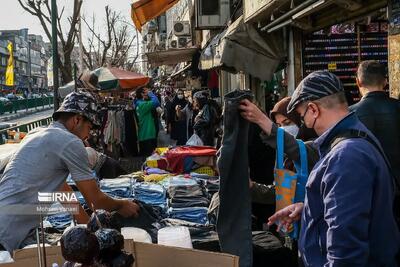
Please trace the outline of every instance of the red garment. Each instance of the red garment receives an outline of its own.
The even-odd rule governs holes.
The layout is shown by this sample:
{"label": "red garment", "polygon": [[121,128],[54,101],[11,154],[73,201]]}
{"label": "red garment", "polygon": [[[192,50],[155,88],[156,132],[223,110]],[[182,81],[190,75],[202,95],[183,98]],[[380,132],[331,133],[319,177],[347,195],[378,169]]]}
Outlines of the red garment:
{"label": "red garment", "polygon": [[165,154],[168,164],[168,170],[174,173],[178,173],[180,174],[184,172],[185,159],[189,157],[208,156],[216,156],[217,151],[214,147],[200,146],[178,146],[178,147],[171,149]]}
{"label": "red garment", "polygon": [[218,74],[216,70],[213,70],[209,72],[208,83],[208,88],[212,89],[219,88],[219,79]]}

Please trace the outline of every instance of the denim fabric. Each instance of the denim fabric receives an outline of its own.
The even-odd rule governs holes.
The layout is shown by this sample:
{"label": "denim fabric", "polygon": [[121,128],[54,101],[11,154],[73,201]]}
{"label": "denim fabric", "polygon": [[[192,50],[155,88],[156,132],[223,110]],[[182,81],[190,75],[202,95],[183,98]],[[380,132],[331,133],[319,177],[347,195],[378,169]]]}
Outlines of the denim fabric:
{"label": "denim fabric", "polygon": [[134,192],[134,198],[147,204],[148,204],[156,206],[161,206],[161,207],[166,205],[166,191],[163,187],[163,186],[157,184],[143,183],[137,183],[133,186]]}
{"label": "denim fabric", "polygon": [[161,208],[152,206],[141,202],[137,202],[140,207],[139,216],[136,218],[131,217],[129,218],[125,218],[121,216],[117,219],[120,221],[121,227],[134,227],[143,229],[147,231],[150,235],[152,239],[152,242],[157,243],[157,234],[159,229],[165,227],[165,223],[161,222],[166,216],[166,215]]}
{"label": "denim fabric", "polygon": [[217,223],[217,230],[220,240],[221,248],[223,252],[229,253],[240,257],[240,267],[248,267],[252,266],[252,244],[251,221],[251,204],[249,188],[248,157],[248,135],[249,123],[241,117],[238,107],[243,99],[253,99],[252,93],[248,91],[234,91],[225,95],[224,118],[224,133],[218,161],[218,165],[220,176],[220,189],[219,193],[220,201],[219,213]]}
{"label": "denim fabric", "polygon": [[182,175],[178,175],[180,176],[174,176],[164,180],[159,184],[162,184],[165,188],[169,188],[171,186],[177,186],[181,185],[184,186],[197,185],[197,183],[195,180],[188,178],[186,178]]}
{"label": "denim fabric", "polygon": [[210,176],[206,174],[201,174],[193,172],[191,173],[190,174],[193,179],[210,180],[217,180],[220,178],[217,176]]}
{"label": "denim fabric", "polygon": [[216,231],[210,231],[200,236],[192,236],[192,240],[193,248],[197,250],[201,250],[215,252],[221,252],[218,235]]}
{"label": "denim fabric", "polygon": [[185,220],[191,222],[201,224],[207,224],[208,222],[207,213],[208,209],[203,207],[192,207],[188,208],[169,208],[168,213],[170,218]]}
{"label": "denim fabric", "polygon": [[63,230],[68,227],[71,223],[73,219],[72,215],[69,213],[62,213],[58,214],[55,214],[47,217],[47,221],[49,221],[53,228],[57,229],[58,230]]}
{"label": "denim fabric", "polygon": [[169,174],[169,172],[158,168],[152,168],[148,167],[145,169],[145,173],[149,175],[150,174]]}
{"label": "denim fabric", "polygon": [[214,225],[206,225],[194,223],[178,219],[167,218],[167,219],[162,220],[162,223],[165,223],[167,227],[168,226],[184,226],[188,228],[193,242],[203,240],[207,240],[209,236],[213,234],[214,233],[216,234]]}
{"label": "denim fabric", "polygon": [[213,195],[215,193],[219,191],[220,185],[220,180],[218,176],[211,176],[204,174],[191,173],[191,177],[198,182],[201,186],[205,187],[209,194]]}
{"label": "denim fabric", "polygon": [[100,187],[103,192],[113,197],[120,198],[131,198],[132,196],[132,179],[128,178],[119,178],[117,179],[103,179],[100,183]]}
{"label": "denim fabric", "polygon": [[191,185],[185,186],[187,185],[181,186],[170,186],[168,189],[168,193],[170,198],[179,198],[198,197],[202,197],[206,196],[206,192],[198,185],[197,184],[195,185]]}
{"label": "denim fabric", "polygon": [[174,198],[169,200],[168,202],[168,206],[174,208],[179,208],[198,207],[208,207],[210,203],[210,202],[207,198],[203,197],[189,197],[187,198]]}
{"label": "denim fabric", "polygon": [[170,186],[168,190],[169,196],[171,198],[169,201],[169,207],[176,208],[200,207],[208,207],[209,203],[208,197],[206,190],[199,185],[192,185],[188,186]]}
{"label": "denim fabric", "polygon": [[86,203],[86,201],[82,194],[78,191],[76,191],[74,192],[76,197],[81,205],[87,204]]}

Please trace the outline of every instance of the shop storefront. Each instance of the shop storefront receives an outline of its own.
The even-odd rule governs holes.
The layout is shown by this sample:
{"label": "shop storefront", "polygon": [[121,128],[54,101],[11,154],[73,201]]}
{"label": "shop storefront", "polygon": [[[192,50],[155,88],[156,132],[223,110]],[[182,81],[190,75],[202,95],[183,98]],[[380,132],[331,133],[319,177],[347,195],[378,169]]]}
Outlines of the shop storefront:
{"label": "shop storefront", "polygon": [[316,70],[329,70],[339,76],[344,84],[349,102],[354,103],[360,99],[354,76],[358,65],[362,60],[378,60],[390,68],[388,36],[389,29],[388,16],[388,1],[368,1],[362,4],[357,1],[332,1],[326,0],[290,1],[280,0],[270,1],[266,0],[257,2],[246,0],[244,4],[244,19],[246,23],[256,25],[262,33],[286,32],[287,54],[287,63],[285,67],[287,90],[289,96],[303,77]]}
{"label": "shop storefront", "polygon": [[345,88],[349,105],[361,100],[356,82],[356,73],[358,65],[361,61],[368,60],[376,60],[387,66],[388,62],[388,45],[387,41],[388,33],[388,25],[384,14],[369,22],[368,17],[361,19],[359,23],[341,24],[335,25],[313,33],[304,35],[303,60],[303,73],[304,77],[310,73],[317,70],[327,70],[332,72],[340,78]]}

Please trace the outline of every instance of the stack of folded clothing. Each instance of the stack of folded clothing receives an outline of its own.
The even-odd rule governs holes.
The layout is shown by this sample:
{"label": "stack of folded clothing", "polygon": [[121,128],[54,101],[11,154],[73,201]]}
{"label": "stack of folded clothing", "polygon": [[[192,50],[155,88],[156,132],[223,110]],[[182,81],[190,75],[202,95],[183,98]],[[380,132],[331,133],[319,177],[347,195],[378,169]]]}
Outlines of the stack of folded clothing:
{"label": "stack of folded clothing", "polygon": [[207,215],[208,208],[204,207],[189,207],[187,208],[169,208],[168,213],[170,218],[178,219],[188,221],[193,223],[202,224],[207,224],[208,220]]}
{"label": "stack of folded clothing", "polygon": [[168,177],[159,183],[162,184],[165,188],[169,188],[171,186],[177,186],[181,185],[184,186],[184,185],[188,186],[192,185],[196,185],[198,184],[196,180],[190,178],[187,178],[183,175],[177,175],[179,176],[174,176]]}
{"label": "stack of folded clothing", "polygon": [[145,183],[136,183],[133,187],[135,200],[136,199],[150,205],[156,206],[165,207],[166,203],[166,191],[163,186],[157,184]]}
{"label": "stack of folded clothing", "polygon": [[219,244],[218,233],[217,235],[215,225],[207,224],[208,225],[194,223],[177,219],[166,218],[168,219],[162,219],[162,223],[166,224],[166,226],[184,226],[189,229],[192,242],[194,248],[197,249],[210,251],[219,252],[221,251]]}
{"label": "stack of folded clothing", "polygon": [[51,224],[53,228],[57,230],[62,231],[70,225],[73,219],[72,215],[69,213],[60,213],[56,214],[48,216],[46,220]]}
{"label": "stack of folded clothing", "polygon": [[179,208],[200,207],[208,207],[210,203],[209,199],[207,198],[207,194],[204,189],[200,186],[196,184],[197,185],[186,185],[170,186],[168,189],[169,198],[170,198],[168,203],[170,208]]}
{"label": "stack of folded clothing", "polygon": [[132,198],[132,179],[128,178],[118,178],[116,179],[105,179],[100,182],[100,187],[103,192],[115,198]]}
{"label": "stack of folded clothing", "polygon": [[212,195],[218,192],[220,187],[220,184],[219,177],[215,176],[211,176],[203,174],[193,173],[191,173],[191,177],[195,180],[201,185],[206,188],[207,191],[209,196],[212,197]]}

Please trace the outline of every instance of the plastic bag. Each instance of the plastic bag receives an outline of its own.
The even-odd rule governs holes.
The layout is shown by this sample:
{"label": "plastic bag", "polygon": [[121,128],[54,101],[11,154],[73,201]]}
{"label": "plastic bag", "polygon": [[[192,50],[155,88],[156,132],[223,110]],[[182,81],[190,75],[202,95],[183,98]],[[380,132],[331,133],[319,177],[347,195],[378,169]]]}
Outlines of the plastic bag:
{"label": "plastic bag", "polygon": [[200,137],[196,134],[193,134],[187,142],[186,145],[193,146],[204,146],[203,142]]}

